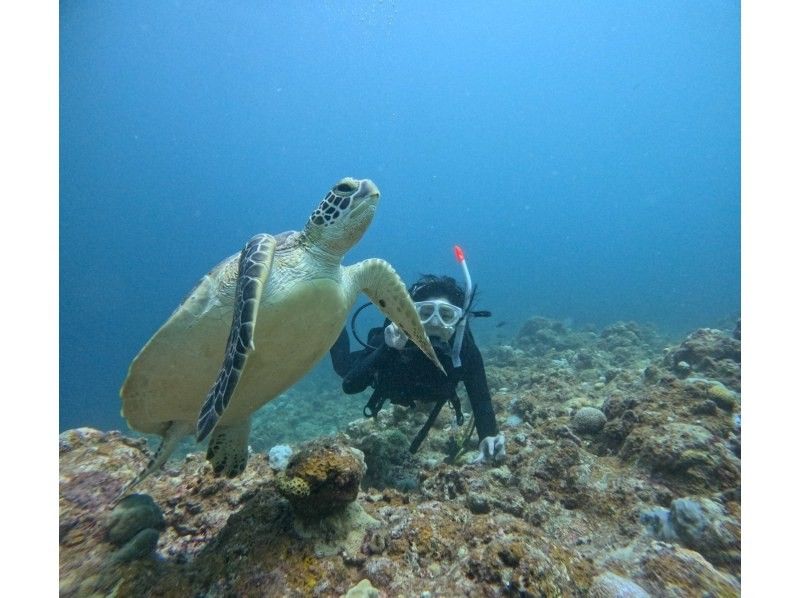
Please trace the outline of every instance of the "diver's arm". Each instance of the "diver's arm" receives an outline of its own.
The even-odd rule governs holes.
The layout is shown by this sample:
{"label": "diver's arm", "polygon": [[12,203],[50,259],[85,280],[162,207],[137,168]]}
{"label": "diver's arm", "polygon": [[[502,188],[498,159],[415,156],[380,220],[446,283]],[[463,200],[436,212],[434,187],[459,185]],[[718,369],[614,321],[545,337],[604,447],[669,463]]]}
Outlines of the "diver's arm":
{"label": "diver's arm", "polygon": [[343,328],[339,336],[330,350],[331,359],[334,371],[341,377],[344,378],[351,368],[353,363],[355,354],[350,354],[350,349],[349,336],[345,327]]}
{"label": "diver's arm", "polygon": [[381,335],[380,339],[370,339],[371,341],[380,343],[376,349],[367,349],[352,354],[353,358],[352,366],[343,379],[342,385],[343,391],[347,394],[354,394],[362,391],[373,382],[374,374],[390,357],[390,354],[395,351],[386,346]]}
{"label": "diver's arm", "polygon": [[498,432],[497,424],[486,377],[484,365],[481,354],[472,336],[471,331],[467,330],[464,338],[462,350],[462,364],[463,372],[462,376],[472,409],[479,437],[481,440],[489,436],[495,436]]}

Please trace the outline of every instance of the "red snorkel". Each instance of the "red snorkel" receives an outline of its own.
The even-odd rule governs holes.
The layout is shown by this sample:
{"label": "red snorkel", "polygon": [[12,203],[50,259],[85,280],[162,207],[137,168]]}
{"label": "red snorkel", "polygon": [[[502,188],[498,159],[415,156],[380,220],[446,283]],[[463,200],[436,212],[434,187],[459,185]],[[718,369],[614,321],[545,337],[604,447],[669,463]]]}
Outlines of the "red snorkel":
{"label": "red snorkel", "polygon": [[454,245],[455,258],[461,265],[465,281],[465,295],[462,319],[458,324],[452,350],[452,360],[454,368],[460,367],[461,364],[460,353],[466,326],[468,314],[467,310],[471,302],[473,288],[470,275],[463,250],[459,245]]}

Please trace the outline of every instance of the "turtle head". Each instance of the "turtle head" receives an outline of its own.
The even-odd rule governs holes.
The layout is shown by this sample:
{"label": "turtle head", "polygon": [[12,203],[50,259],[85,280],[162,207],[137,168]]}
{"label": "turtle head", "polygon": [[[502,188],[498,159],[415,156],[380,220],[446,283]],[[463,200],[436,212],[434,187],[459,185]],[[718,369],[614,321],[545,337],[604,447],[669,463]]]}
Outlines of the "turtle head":
{"label": "turtle head", "polygon": [[362,236],[371,222],[380,198],[380,193],[376,185],[369,179],[360,180],[347,177],[340,180],[331,188],[318,206],[311,214],[305,228],[305,233],[312,243],[332,254],[342,255],[354,245]]}

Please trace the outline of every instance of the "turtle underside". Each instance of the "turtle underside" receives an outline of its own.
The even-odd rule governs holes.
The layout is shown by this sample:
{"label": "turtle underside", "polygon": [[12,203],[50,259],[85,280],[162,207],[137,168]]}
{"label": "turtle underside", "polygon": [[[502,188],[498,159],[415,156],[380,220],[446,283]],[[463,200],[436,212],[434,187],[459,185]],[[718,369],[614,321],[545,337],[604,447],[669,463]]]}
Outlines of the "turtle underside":
{"label": "turtle underside", "polygon": [[[132,428],[147,433],[164,434],[171,423],[182,422],[192,426],[222,363],[233,314],[238,254],[226,260],[205,277],[133,360],[121,392],[122,413]],[[250,353],[248,364],[220,421],[221,426],[232,426],[246,420],[255,411],[281,393],[307,373],[332,345],[344,324],[349,302],[341,287],[341,267],[337,265],[332,271],[302,274],[296,263],[296,256],[276,256],[274,266],[261,299],[254,336],[255,349]]]}

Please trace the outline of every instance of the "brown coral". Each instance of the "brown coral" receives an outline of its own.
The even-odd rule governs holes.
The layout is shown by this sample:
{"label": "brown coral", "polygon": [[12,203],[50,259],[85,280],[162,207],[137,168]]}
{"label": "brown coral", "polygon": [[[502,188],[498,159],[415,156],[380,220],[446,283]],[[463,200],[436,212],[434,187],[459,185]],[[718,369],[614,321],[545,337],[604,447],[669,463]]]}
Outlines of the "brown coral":
{"label": "brown coral", "polygon": [[280,475],[277,486],[278,490],[291,504],[294,511],[305,518],[318,518],[342,509],[356,499],[362,478],[366,470],[362,454],[355,449],[337,444],[328,440],[312,441],[293,455],[285,472]]}

